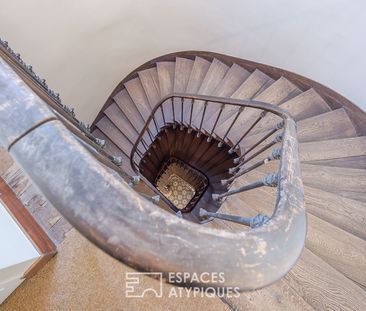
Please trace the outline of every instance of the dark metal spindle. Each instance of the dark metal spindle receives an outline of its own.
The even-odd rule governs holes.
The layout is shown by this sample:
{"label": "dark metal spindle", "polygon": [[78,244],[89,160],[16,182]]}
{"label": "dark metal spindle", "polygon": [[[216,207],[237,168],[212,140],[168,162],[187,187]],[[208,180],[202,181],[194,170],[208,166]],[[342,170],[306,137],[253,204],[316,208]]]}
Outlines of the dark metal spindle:
{"label": "dark metal spindle", "polygon": [[239,193],[247,191],[264,186],[276,187],[278,183],[278,176],[276,173],[272,173],[260,180],[252,183],[238,188],[233,190],[227,191],[226,193],[220,194],[212,194],[212,199],[216,201],[218,201],[226,197]]}
{"label": "dark metal spindle", "polygon": [[166,127],[166,122],[165,115],[163,107],[163,105],[161,105],[160,108],[163,118],[164,127]]}
{"label": "dark metal spindle", "polygon": [[264,146],[252,155],[244,160],[239,166],[241,166],[240,167],[254,158],[277,143],[282,141],[283,137],[282,133],[278,135],[273,140]]}
{"label": "dark metal spindle", "polygon": [[197,137],[200,137],[203,123],[207,107],[208,103],[206,100],[204,103],[204,107],[201,120],[200,123],[199,130],[197,134]]}
{"label": "dark metal spindle", "polygon": [[225,179],[221,180],[221,184],[224,186],[228,185],[229,184],[235,180],[237,178],[243,175],[248,173],[253,170],[263,165],[264,165],[273,160],[277,160],[280,159],[281,155],[281,150],[279,147],[278,149],[274,149],[270,155],[264,159],[257,162],[251,166],[245,169],[238,171],[235,175],[228,179]]}
{"label": "dark metal spindle", "polygon": [[180,130],[183,130],[184,128],[184,124],[183,126],[184,122],[183,107],[183,102],[184,100],[182,96],[181,98],[181,125]]}
{"label": "dark metal spindle", "polygon": [[189,126],[188,133],[191,133],[192,131],[192,123],[193,107],[194,99],[191,99],[191,106],[190,113]]}
{"label": "dark metal spindle", "polygon": [[227,131],[222,139],[222,140],[223,141],[219,142],[218,147],[222,147],[223,143],[224,143],[226,138],[234,125],[242,112],[243,112],[244,108],[245,107],[240,107],[233,121]]}
{"label": "dark metal spindle", "polygon": [[271,130],[264,136],[248,149],[247,149],[243,155],[238,158],[234,160],[234,163],[238,163],[242,161],[246,155],[254,149],[264,141],[271,136],[277,131],[282,128],[284,124],[282,120],[281,122],[276,125],[276,127]]}
{"label": "dark metal spindle", "polygon": [[174,97],[172,97],[171,100],[172,109],[173,117],[173,127],[175,130],[176,126],[175,112],[174,101]]}
{"label": "dark metal spindle", "polygon": [[220,107],[220,109],[217,117],[215,121],[214,125],[208,138],[207,137],[207,142],[211,142],[214,131],[217,125],[223,110],[225,106],[223,103]]}
{"label": "dark metal spindle", "polygon": [[210,217],[224,220],[233,222],[244,225],[249,226],[252,228],[256,228],[261,226],[267,222],[271,219],[267,216],[260,214],[250,218],[231,215],[228,214],[216,213],[209,212],[201,208],[199,212],[199,216],[203,218],[208,218]]}
{"label": "dark metal spindle", "polygon": [[238,141],[229,151],[230,154],[232,154],[238,147],[241,142],[249,133],[260,121],[265,116],[267,112],[263,111],[262,111],[260,115],[253,123],[249,128],[242,136]]}

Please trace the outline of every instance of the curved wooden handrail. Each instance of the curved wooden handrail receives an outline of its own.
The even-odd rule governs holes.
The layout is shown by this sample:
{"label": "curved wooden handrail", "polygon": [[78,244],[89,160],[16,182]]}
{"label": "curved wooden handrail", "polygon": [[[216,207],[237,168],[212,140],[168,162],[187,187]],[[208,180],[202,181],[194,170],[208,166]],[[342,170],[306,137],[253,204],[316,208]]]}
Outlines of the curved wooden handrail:
{"label": "curved wooden handrail", "polygon": [[[123,181],[118,174],[100,163],[78,140],[55,116],[44,101],[34,94],[4,61],[0,58],[0,145],[8,149],[11,155],[39,188],[51,204],[76,228],[91,241],[112,256],[134,268],[143,271],[160,271],[166,278],[169,272],[208,273],[223,273],[225,281],[219,284],[204,283],[186,284],[207,287],[237,287],[241,290],[253,290],[275,282],[289,271],[300,255],[304,245],[306,233],[306,218],[299,164],[295,122],[279,108],[255,103],[249,104],[262,109],[265,107],[277,114],[285,117],[284,145],[280,170],[282,178],[279,183],[279,196],[274,214],[270,220],[261,227],[246,232],[236,233],[207,228],[174,216],[140,196]],[[233,104],[242,105],[243,103],[234,101]],[[210,102],[215,98],[206,97]]]}

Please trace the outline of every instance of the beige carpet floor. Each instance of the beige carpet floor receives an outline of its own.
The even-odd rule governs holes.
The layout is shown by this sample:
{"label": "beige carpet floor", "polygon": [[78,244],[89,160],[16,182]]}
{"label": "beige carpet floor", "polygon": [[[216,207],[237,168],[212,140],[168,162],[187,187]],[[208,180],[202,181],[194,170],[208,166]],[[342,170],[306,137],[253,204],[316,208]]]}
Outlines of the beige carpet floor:
{"label": "beige carpet floor", "polygon": [[[26,281],[0,306],[0,311],[34,311],[73,310],[77,311],[118,310],[129,310],[133,311],[144,310],[193,310],[218,311],[230,309],[219,298],[199,297],[188,298],[185,294],[183,298],[167,297],[172,286],[163,284],[163,298],[156,298],[150,292],[146,298],[126,298],[125,291],[125,273],[135,271],[115,260],[97,248],[79,234],[76,230],[72,229],[67,235],[65,240],[59,247],[59,253],[35,276],[31,279]],[[160,283],[156,280],[146,277],[142,286],[158,289]]]}

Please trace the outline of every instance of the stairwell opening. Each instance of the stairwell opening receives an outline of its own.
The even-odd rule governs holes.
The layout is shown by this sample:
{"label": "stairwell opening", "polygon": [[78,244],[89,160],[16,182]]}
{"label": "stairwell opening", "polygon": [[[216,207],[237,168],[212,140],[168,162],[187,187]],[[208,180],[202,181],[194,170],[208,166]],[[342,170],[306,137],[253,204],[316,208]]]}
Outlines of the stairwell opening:
{"label": "stairwell opening", "polygon": [[228,153],[232,146],[227,143],[210,136],[206,133],[183,126],[176,127],[172,125],[161,129],[157,137],[147,149],[142,158],[139,167],[141,174],[155,186],[163,196],[169,200],[173,211],[181,213],[182,217],[193,222],[202,223],[209,221],[207,218],[202,218],[199,214],[200,207],[211,212],[217,212],[220,207],[222,202],[215,201],[211,198],[213,193],[223,193],[227,191],[230,185],[222,185],[221,180],[233,176],[229,173],[229,169],[235,166],[234,159],[241,155],[236,152]]}

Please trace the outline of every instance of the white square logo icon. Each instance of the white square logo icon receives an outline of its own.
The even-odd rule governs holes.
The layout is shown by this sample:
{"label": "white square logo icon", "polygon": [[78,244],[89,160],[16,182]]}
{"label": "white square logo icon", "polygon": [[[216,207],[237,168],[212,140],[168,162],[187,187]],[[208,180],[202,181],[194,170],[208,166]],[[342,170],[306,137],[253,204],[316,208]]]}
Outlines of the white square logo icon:
{"label": "white square logo icon", "polygon": [[[149,292],[153,293],[155,297],[160,298],[163,296],[162,285],[162,272],[126,272],[126,298],[144,298],[145,294]],[[159,284],[158,288],[144,287],[143,282],[144,278],[148,278],[149,277],[153,277],[159,280]]]}

